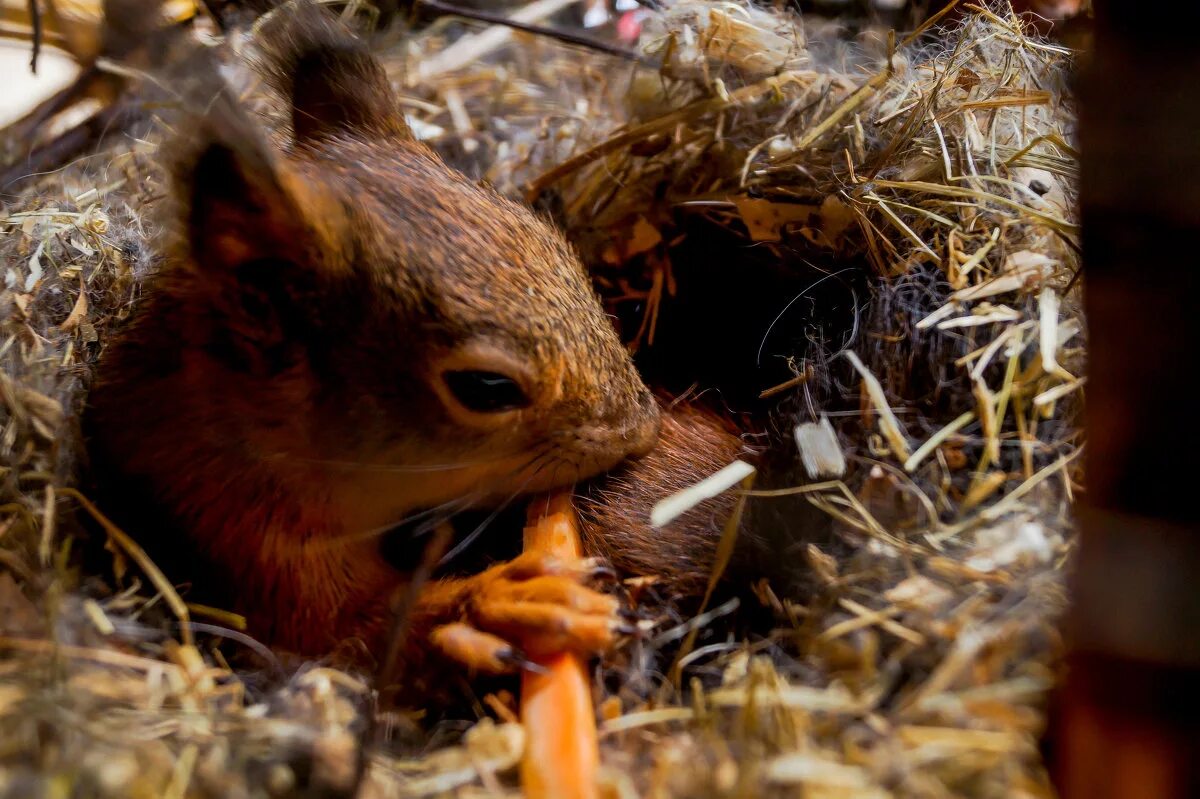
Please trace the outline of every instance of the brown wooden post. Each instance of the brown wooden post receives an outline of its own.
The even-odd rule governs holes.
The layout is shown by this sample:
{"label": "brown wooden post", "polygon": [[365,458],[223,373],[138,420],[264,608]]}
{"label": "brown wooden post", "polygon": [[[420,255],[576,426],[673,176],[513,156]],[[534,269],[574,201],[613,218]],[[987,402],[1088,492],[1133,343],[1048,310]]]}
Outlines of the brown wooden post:
{"label": "brown wooden post", "polygon": [[1074,580],[1068,675],[1052,723],[1052,765],[1061,794],[1068,799],[1200,797],[1200,467],[1200,406],[1195,389],[1200,348],[1200,45],[1200,9],[1193,3],[1157,4],[1096,0],[1095,41],[1081,84],[1083,240],[1090,353],[1087,423],[1087,498],[1080,512],[1083,539]]}

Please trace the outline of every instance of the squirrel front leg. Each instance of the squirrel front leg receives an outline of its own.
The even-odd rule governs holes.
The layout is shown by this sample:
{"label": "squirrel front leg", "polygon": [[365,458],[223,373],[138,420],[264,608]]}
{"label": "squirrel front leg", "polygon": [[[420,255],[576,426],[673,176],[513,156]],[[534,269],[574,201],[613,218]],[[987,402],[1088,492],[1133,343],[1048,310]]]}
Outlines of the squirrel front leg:
{"label": "squirrel front leg", "polygon": [[[544,556],[528,553],[472,576],[434,580],[423,586],[411,613],[398,675],[406,695],[418,696],[444,685],[447,665],[463,666],[468,674],[508,673],[521,666],[526,656],[566,648],[590,654],[606,650],[625,629],[616,599],[585,587],[589,569],[565,568]],[[664,413],[658,446],[647,455],[591,481],[577,498],[585,551],[627,576],[651,576],[674,599],[701,597],[710,578],[718,544],[738,497],[730,491],[697,506],[661,530],[650,526],[650,510],[659,499],[694,483],[748,453],[740,436],[722,419],[695,409]],[[377,621],[382,626],[387,615],[381,606]],[[386,652],[386,641],[373,650]]]}
{"label": "squirrel front leg", "polygon": [[[592,562],[567,563],[537,552],[530,552],[469,577],[434,580],[422,587],[409,617],[405,645],[400,654],[399,675],[407,691],[422,690],[427,681],[434,686],[445,681],[442,670],[450,663],[464,668],[468,674],[501,674],[514,672],[527,662],[527,658],[567,650],[590,655],[610,648],[620,633],[633,631],[619,617],[619,599],[589,588],[585,583],[601,570]],[[372,614],[376,637],[381,634],[386,614]]]}
{"label": "squirrel front leg", "polygon": [[[432,581],[422,588],[410,618],[400,665],[406,689],[421,690],[422,681],[444,682],[443,668],[450,662],[465,666],[468,673],[494,674],[514,671],[527,655],[566,648],[591,654],[608,648],[625,629],[616,599],[586,588],[587,570],[567,569],[544,556],[528,553],[473,576]],[[690,408],[663,414],[659,443],[650,453],[591,481],[577,498],[585,551],[627,576],[653,576],[672,598],[699,598],[710,579],[718,543],[738,498],[729,491],[692,509],[661,530],[650,526],[650,510],[659,499],[693,484],[748,452],[740,436],[720,417]]]}

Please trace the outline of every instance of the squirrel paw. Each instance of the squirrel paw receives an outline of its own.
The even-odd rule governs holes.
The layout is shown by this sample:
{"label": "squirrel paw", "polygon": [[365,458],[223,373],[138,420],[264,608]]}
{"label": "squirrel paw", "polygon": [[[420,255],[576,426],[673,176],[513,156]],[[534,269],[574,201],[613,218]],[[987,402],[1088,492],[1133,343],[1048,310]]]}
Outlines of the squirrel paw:
{"label": "squirrel paw", "polygon": [[500,674],[523,668],[538,668],[526,658],[537,658],[563,651],[593,653],[607,650],[620,634],[634,631],[619,615],[619,600],[581,584],[587,579],[605,572],[594,560],[569,563],[538,553],[527,553],[510,562],[500,564],[470,579],[465,604],[465,619],[435,628],[429,637],[432,645],[448,658],[461,662],[473,671]]}

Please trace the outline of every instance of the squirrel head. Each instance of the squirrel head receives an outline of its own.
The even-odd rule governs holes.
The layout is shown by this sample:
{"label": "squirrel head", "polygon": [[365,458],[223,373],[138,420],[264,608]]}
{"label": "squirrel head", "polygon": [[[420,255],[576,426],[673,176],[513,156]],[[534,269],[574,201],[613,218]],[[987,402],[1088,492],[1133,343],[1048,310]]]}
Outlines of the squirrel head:
{"label": "squirrel head", "polygon": [[263,457],[303,457],[322,464],[366,467],[395,475],[399,506],[445,501],[469,490],[491,498],[566,484],[648,451],[657,436],[658,409],[619,340],[579,260],[560,233],[534,213],[450,168],[409,132],[383,70],[358,41],[313,5],[301,4],[265,31],[267,76],[290,105],[293,138],[283,147],[269,142],[227,92],[207,103],[196,145],[176,169],[176,194],[181,202],[179,247],[159,290],[173,293],[191,325],[185,368],[219,386],[226,413],[242,416],[236,437]]}

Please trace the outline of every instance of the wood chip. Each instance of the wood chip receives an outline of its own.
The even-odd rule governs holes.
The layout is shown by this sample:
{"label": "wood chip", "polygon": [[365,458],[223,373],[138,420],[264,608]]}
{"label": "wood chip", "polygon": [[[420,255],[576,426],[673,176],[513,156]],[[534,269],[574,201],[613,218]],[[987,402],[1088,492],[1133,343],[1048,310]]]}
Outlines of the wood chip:
{"label": "wood chip", "polygon": [[652,507],[650,520],[653,527],[663,527],[684,513],[708,499],[715,497],[736,485],[755,472],[755,468],[744,461],[736,460],[725,467],[701,481],[661,500]]}
{"label": "wood chip", "polygon": [[836,434],[827,416],[822,416],[820,423],[805,423],[797,426],[794,431],[795,440],[800,453],[802,463],[809,478],[814,480],[823,479],[840,478],[845,474],[846,464],[844,453]]}

